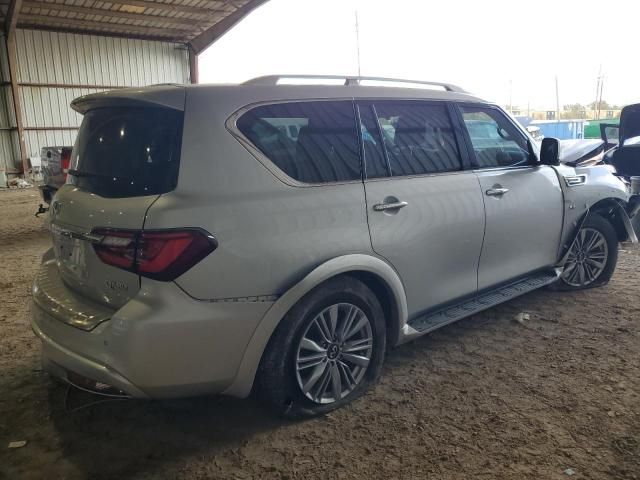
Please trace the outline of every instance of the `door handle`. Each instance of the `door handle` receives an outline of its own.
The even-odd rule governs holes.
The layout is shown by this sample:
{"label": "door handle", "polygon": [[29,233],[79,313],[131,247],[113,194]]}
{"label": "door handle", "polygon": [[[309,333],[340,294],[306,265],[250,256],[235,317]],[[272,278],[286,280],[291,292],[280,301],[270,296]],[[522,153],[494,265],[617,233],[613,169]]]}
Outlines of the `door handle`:
{"label": "door handle", "polygon": [[377,204],[373,206],[373,210],[376,211],[382,212],[392,210],[397,210],[407,206],[408,204],[407,202],[403,201],[399,201],[397,202],[387,203],[383,203]]}
{"label": "door handle", "polygon": [[498,187],[494,187],[489,189],[485,192],[487,196],[501,196],[510,191],[509,190],[508,188]]}

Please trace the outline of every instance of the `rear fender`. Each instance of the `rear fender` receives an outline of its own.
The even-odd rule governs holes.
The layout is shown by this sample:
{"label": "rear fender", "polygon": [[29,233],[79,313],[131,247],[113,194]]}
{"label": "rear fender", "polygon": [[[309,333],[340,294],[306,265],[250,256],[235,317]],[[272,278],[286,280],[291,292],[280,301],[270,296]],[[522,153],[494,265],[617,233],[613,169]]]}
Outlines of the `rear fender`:
{"label": "rear fender", "polygon": [[363,254],[351,254],[332,259],[317,267],[280,297],[267,312],[254,332],[248,344],[233,384],[223,394],[239,397],[245,397],[250,394],[258,367],[264,351],[273,333],[284,316],[303,296],[322,283],[338,275],[353,272],[368,272],[376,275],[386,283],[389,291],[395,300],[397,325],[392,326],[400,331],[405,327],[408,315],[406,297],[402,283],[398,275],[390,265],[379,258]]}

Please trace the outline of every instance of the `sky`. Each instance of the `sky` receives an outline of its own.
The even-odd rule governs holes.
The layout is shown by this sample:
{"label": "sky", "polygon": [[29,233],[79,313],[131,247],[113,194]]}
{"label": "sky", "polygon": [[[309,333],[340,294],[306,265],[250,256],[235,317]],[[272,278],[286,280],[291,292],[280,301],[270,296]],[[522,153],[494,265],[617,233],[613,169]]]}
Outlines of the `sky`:
{"label": "sky", "polygon": [[[640,2],[636,0],[510,0],[436,0],[271,0],[253,12],[199,56],[200,83],[235,83],[266,74],[321,74],[356,75],[359,63],[361,75],[450,82],[460,86],[482,98],[504,105],[512,104],[523,109],[556,109],[555,79],[557,75],[560,106],[575,103],[587,104],[595,101],[597,80],[600,70],[604,76],[603,100],[622,105],[640,101],[640,63],[631,48],[638,45],[637,37]],[[358,19],[359,43],[355,27],[356,11]]]}

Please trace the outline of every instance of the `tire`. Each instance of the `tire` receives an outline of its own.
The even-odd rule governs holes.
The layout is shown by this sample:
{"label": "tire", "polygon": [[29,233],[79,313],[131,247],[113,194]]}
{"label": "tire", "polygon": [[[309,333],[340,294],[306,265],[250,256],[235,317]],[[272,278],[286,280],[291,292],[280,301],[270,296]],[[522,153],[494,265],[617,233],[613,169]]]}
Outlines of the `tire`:
{"label": "tire", "polygon": [[[564,271],[559,280],[552,285],[552,289],[566,291],[579,290],[607,285],[614,272],[617,263],[619,243],[616,231],[609,221],[597,214],[593,214],[586,219],[571,249]],[[589,247],[596,244],[601,245],[597,248],[589,250]]]}
{"label": "tire", "polygon": [[[360,397],[380,376],[386,345],[386,331],[383,309],[373,292],[363,282],[346,275],[328,281],[307,294],[285,316],[270,339],[260,364],[256,382],[258,396],[278,414],[287,418],[298,419],[325,414]],[[320,330],[322,321],[329,330],[333,322],[336,341],[331,343],[324,341],[328,336]],[[339,338],[341,333],[347,334],[362,325],[362,329],[345,339]],[[333,381],[336,371],[341,390],[335,390]],[[366,366],[356,365],[354,359],[360,363],[368,356],[369,360]],[[324,384],[326,393],[318,395]],[[308,386],[308,392],[303,392],[303,386]]]}

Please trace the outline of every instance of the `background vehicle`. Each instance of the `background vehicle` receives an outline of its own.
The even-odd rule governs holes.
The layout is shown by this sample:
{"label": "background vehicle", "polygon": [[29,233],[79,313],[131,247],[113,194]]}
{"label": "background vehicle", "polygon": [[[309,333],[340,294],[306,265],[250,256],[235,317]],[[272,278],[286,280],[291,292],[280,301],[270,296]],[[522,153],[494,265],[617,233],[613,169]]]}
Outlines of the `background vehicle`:
{"label": "background vehicle", "polygon": [[[33,329],[42,341],[46,369],[70,382],[113,395],[156,398],[212,393],[247,396],[254,387],[277,411],[294,417],[323,413],[357,398],[379,376],[385,350],[541,286],[552,285],[567,290],[606,284],[615,267],[618,241],[636,239],[627,214],[629,195],[624,184],[604,165],[577,168],[558,162],[558,141],[544,138],[540,149],[503,110],[450,85],[422,82],[422,88],[403,88],[403,81],[391,81],[395,88],[363,86],[360,78],[345,78],[345,85],[278,85],[279,78],[265,77],[237,86],[161,86],[80,97],[72,105],[84,118],[72,156],[70,178],[53,200],[49,220],[55,248],[46,253],[34,287]],[[293,138],[289,125],[301,126]]]}
{"label": "background vehicle", "polygon": [[[40,194],[43,201],[49,206],[53,197],[57,191],[66,181],[71,158],[72,147],[63,147],[43,147],[41,150],[41,160],[43,179],[43,184],[39,186]],[[40,203],[39,209],[35,216],[46,212],[49,209]]]}
{"label": "background vehicle", "polygon": [[619,126],[611,124],[605,124],[601,125],[601,131],[603,140],[609,148],[605,156],[605,162],[614,166],[617,172],[628,179],[633,176],[640,176],[640,104],[632,104],[624,107],[621,112],[620,122]]}

